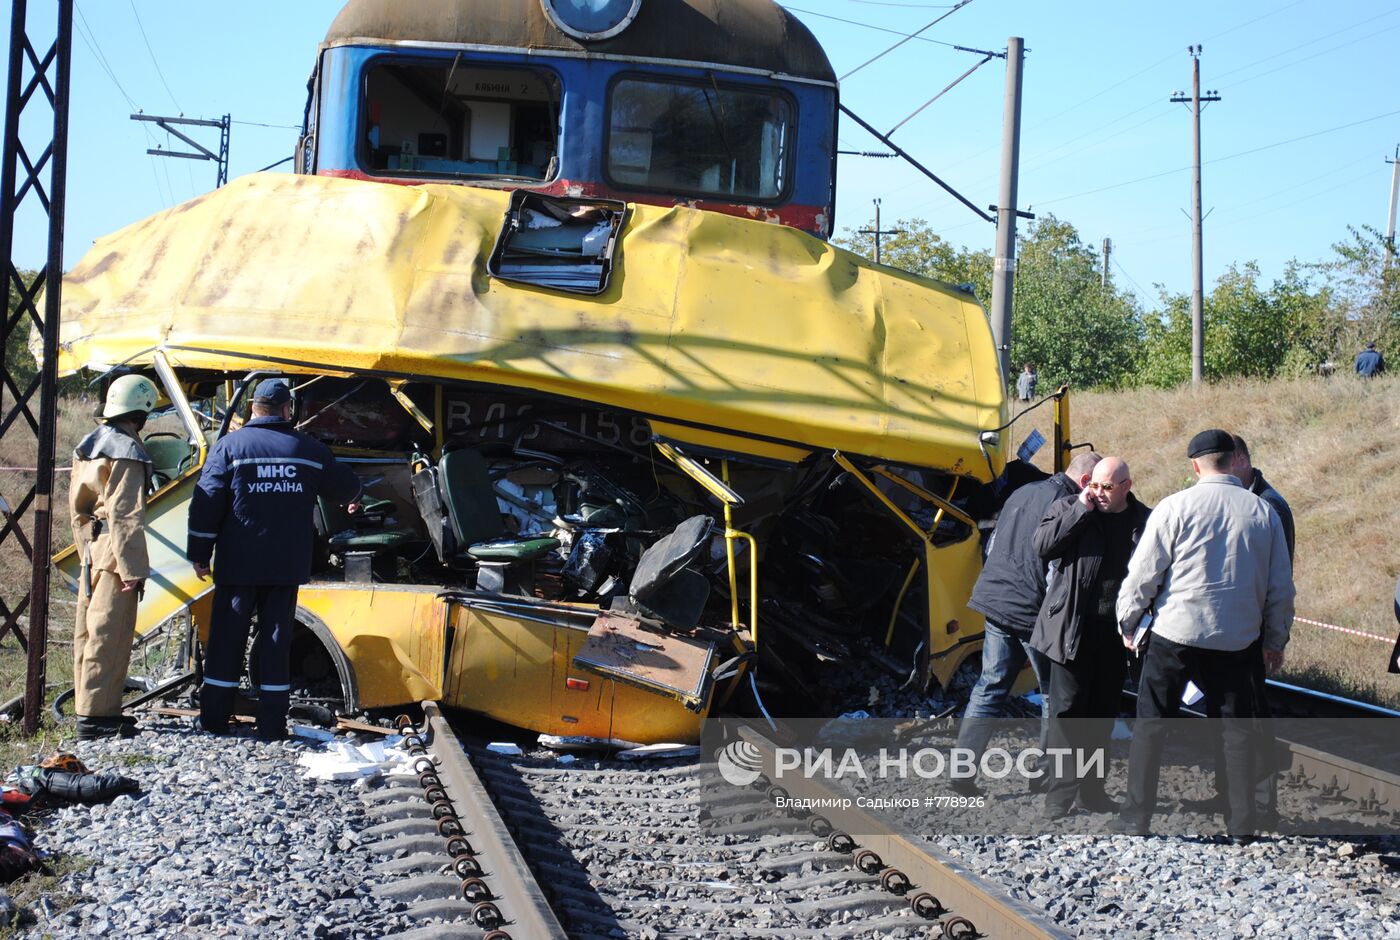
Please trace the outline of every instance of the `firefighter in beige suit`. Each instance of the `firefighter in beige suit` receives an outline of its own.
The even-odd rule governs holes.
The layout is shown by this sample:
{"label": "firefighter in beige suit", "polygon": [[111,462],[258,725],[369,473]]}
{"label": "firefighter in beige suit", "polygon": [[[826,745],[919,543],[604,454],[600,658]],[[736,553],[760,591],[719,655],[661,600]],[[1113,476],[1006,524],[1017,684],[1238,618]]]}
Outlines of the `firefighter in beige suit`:
{"label": "firefighter in beige suit", "polygon": [[122,716],[122,699],[134,636],[138,602],[149,570],[144,527],[146,492],[152,465],[138,436],[158,398],[154,383],[139,375],[125,375],[114,380],[108,389],[99,426],[75,447],[70,488],[70,507],[75,543],[83,561],[74,636],[74,704],[80,741],[118,734],[124,737],[135,735],[134,721]]}

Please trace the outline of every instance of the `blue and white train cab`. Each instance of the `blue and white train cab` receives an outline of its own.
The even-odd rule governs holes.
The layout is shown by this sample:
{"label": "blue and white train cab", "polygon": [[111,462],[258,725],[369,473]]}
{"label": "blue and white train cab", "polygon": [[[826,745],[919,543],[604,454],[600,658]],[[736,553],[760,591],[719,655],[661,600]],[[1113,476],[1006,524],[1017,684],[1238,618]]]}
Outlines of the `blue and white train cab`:
{"label": "blue and white train cab", "polygon": [[825,239],[833,230],[837,82],[826,54],[806,27],[771,0],[350,0],[329,29],[310,82],[299,172],[403,184],[449,182],[577,197],[604,197],[660,205],[681,204],[793,226]]}

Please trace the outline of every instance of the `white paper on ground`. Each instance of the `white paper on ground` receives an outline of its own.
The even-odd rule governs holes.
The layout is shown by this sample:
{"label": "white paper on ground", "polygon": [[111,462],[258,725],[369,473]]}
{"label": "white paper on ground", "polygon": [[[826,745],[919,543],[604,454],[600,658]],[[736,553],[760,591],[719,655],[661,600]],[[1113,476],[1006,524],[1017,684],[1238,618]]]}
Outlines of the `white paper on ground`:
{"label": "white paper on ground", "polygon": [[365,744],[356,744],[346,740],[333,740],[327,744],[324,750],[307,752],[300,755],[297,764],[305,769],[304,778],[331,781],[353,780],[378,775],[382,773],[411,772],[412,757],[402,748],[385,746],[383,742],[376,741]]}
{"label": "white paper on ground", "polygon": [[1193,681],[1189,681],[1183,691],[1181,699],[1182,703],[1189,706],[1194,705],[1201,701],[1204,696],[1203,692]]}
{"label": "white paper on ground", "polygon": [[492,742],[487,745],[487,749],[495,753],[507,756],[521,756],[523,753],[522,749],[516,744],[508,742]]}
{"label": "white paper on ground", "polygon": [[302,725],[291,725],[289,730],[292,735],[310,740],[324,742],[332,740],[336,737],[335,733],[326,729]]}

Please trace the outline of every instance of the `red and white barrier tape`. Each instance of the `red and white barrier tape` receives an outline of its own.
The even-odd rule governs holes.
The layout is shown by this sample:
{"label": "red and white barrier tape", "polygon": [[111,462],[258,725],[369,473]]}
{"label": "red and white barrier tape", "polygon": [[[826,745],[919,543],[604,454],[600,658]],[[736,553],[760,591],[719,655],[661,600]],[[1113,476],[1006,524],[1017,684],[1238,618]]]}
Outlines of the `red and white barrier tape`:
{"label": "red and white barrier tape", "polygon": [[[37,473],[37,467],[22,467],[0,466],[0,471],[16,472]],[[71,472],[71,466],[64,466],[60,467],[56,467],[54,471],[56,473]]]}
{"label": "red and white barrier tape", "polygon": [[1337,631],[1351,635],[1379,640],[1388,643],[1394,643],[1395,639],[1387,636],[1356,630],[1301,617],[1295,616],[1294,621]]}

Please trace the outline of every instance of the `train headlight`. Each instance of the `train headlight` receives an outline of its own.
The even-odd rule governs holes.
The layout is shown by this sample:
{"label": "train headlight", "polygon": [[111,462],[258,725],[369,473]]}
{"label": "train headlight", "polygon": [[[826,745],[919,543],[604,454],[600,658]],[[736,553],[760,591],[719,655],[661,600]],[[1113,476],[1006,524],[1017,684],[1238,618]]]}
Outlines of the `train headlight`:
{"label": "train headlight", "polygon": [[543,8],[550,20],[564,33],[581,40],[598,40],[610,38],[620,33],[631,23],[638,13],[642,0],[541,0]]}

